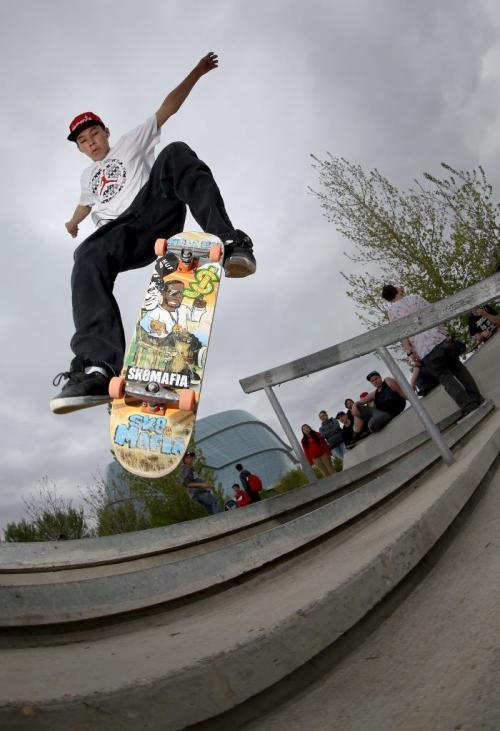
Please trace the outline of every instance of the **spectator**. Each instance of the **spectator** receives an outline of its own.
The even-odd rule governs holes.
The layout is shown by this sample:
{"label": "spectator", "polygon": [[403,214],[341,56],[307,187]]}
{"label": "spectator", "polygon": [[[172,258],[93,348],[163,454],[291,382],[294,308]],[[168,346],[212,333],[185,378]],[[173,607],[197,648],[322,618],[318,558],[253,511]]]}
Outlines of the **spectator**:
{"label": "spectator", "polygon": [[358,402],[358,405],[373,401],[377,409],[388,414],[392,419],[404,410],[406,405],[406,398],[400,386],[394,378],[389,377],[382,379],[381,375],[376,371],[371,371],[366,378],[376,390],[368,394]]}
{"label": "spectator", "polygon": [[252,489],[251,482],[252,475],[249,470],[245,470],[242,464],[237,464],[236,469],[239,473],[239,478],[242,486],[249,498],[250,502],[259,502],[261,499],[260,493]]}
{"label": "spectator", "polygon": [[187,490],[190,497],[197,502],[211,514],[215,514],[221,512],[221,507],[217,498],[213,492],[214,488],[211,484],[205,481],[194,472],[194,462],[195,452],[186,452],[183,458],[182,471],[182,475],[183,483]]}
{"label": "spectator", "polygon": [[234,494],[234,499],[236,503],[237,509],[245,506],[251,504],[252,501],[246,490],[241,488],[241,486],[237,483],[233,483],[232,487]]}
{"label": "spectator", "polygon": [[419,397],[424,397],[434,389],[439,383],[432,375],[426,366],[420,361],[416,361],[413,367],[411,376],[410,385]]}
{"label": "spectator", "polygon": [[326,411],[323,410],[319,412],[319,417],[321,424],[319,428],[319,432],[330,448],[339,459],[342,461],[345,453],[345,448],[342,429],[336,419],[329,417]]}
{"label": "spectator", "polygon": [[[347,398],[344,403],[346,409],[345,413],[348,419],[349,425],[346,431],[343,427],[344,443],[352,445],[356,441],[362,437],[368,435],[369,433],[363,420],[359,416],[357,411],[355,408],[355,403],[353,399]],[[345,420],[341,420],[341,423],[345,426],[347,426]],[[347,434],[351,438],[348,443],[346,439]],[[356,410],[356,417],[353,413],[353,409]]]}
{"label": "spectator", "polygon": [[319,469],[323,476],[332,475],[335,471],[331,461],[331,452],[329,446],[322,436],[305,423],[302,427],[302,446],[306,457],[310,465],[313,465]]}
{"label": "spectator", "polygon": [[469,333],[474,340],[477,347],[482,344],[495,334],[500,324],[500,317],[497,311],[491,306],[487,304],[473,309],[468,319],[468,323]]}
{"label": "spectator", "polygon": [[346,399],[345,404],[353,420],[354,442],[370,433],[374,433],[379,431],[389,422],[391,417],[386,413],[373,406],[370,406],[361,401],[355,402],[351,399]]}
{"label": "spectator", "polygon": [[[460,408],[464,417],[477,409],[484,400],[473,378],[467,369],[461,362],[456,352],[455,346],[450,342],[445,331],[442,327],[435,327],[402,340],[402,346],[415,363],[422,362],[433,376],[442,384],[447,392]],[[411,295],[403,296],[399,290],[392,285],[385,285],[382,291],[382,297],[391,304],[389,311],[389,320],[396,320],[424,309],[429,303],[419,295]]]}
{"label": "spectator", "polygon": [[355,441],[363,436],[367,436],[369,432],[364,420],[361,417],[353,399],[347,398],[344,403],[346,409],[346,413],[352,424],[353,433]]}
{"label": "spectator", "polygon": [[354,420],[350,412],[339,411],[336,415],[336,419],[342,424],[342,433],[343,437],[344,445],[348,448],[353,445],[354,441]]}

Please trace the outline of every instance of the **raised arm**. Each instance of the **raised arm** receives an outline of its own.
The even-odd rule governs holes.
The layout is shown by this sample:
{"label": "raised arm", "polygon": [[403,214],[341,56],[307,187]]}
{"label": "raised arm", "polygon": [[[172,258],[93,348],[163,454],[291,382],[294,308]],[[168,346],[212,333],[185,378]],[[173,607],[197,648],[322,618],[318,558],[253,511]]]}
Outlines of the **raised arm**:
{"label": "raised arm", "polygon": [[191,91],[194,86],[201,77],[218,66],[218,57],[214,52],[210,52],[202,58],[184,80],[173,90],[166,97],[157,111],[156,114],[158,129],[160,129],[171,116],[177,112]]}

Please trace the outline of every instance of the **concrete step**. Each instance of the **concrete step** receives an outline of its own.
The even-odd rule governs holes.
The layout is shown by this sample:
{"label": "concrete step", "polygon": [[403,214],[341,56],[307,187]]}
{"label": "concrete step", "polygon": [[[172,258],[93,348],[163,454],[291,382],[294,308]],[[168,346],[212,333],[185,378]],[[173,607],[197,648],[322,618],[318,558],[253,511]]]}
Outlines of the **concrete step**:
{"label": "concrete step", "polygon": [[[391,499],[386,498],[342,529],[311,538],[277,562],[267,564],[265,571],[241,572],[239,583],[225,579],[225,590],[203,595],[198,594],[187,604],[172,603],[153,615],[137,616],[122,625],[95,627],[75,633],[73,640],[64,644],[32,647],[28,637],[23,648],[4,635],[0,679],[0,728],[5,729],[84,729],[108,731],[111,723],[122,731],[134,731],[138,728],[174,731],[227,711],[284,678],[335,641],[380,601],[420,560],[456,517],[497,457],[500,444],[500,412],[492,412],[467,433],[468,419],[454,429],[466,429],[455,449],[457,461],[450,468],[435,460],[419,471],[420,477],[406,480]],[[262,549],[261,558],[274,544],[266,544],[266,532],[245,548]],[[314,516],[320,522],[322,512],[335,502],[317,510]],[[245,559],[243,553],[234,553],[233,562]],[[369,494],[372,484],[367,480],[364,491]],[[293,539],[289,521],[287,540]],[[314,521],[306,514],[310,531]],[[389,481],[391,470],[383,476]],[[408,463],[410,456],[397,467]]]}
{"label": "concrete step", "polygon": [[[420,433],[385,452],[319,482],[289,493],[248,506],[245,510],[223,513],[202,519],[159,528],[118,535],[61,542],[5,543],[0,546],[0,575],[11,573],[17,574],[64,570],[122,563],[134,559],[162,554],[205,543],[242,531],[273,519],[281,520],[289,512],[308,506],[316,500],[371,476],[408,454],[430,440],[426,431]],[[456,421],[460,412],[455,413],[436,422],[441,430],[448,430]],[[491,404],[484,405],[479,415],[473,416],[476,424],[491,408]]]}
{"label": "concrete step", "polygon": [[[364,480],[349,482],[343,474],[310,488],[305,500],[302,489],[283,499],[275,499],[268,518],[253,523],[254,530],[244,532],[244,525],[221,540],[221,533],[215,533],[212,539],[190,548],[183,543],[155,555],[119,563],[100,564],[89,567],[50,571],[22,572],[4,571],[0,576],[0,626],[4,628],[52,625],[109,617],[160,606],[173,601],[186,600],[200,592],[214,589],[265,567],[345,526],[395,493],[439,459],[433,443],[426,442],[416,451],[391,465],[390,469]],[[492,404],[485,404],[478,411],[449,431],[447,438],[450,446],[457,444],[492,410]],[[295,518],[291,505],[295,497],[295,509],[302,507]],[[346,494],[338,496],[341,487],[350,487]]]}

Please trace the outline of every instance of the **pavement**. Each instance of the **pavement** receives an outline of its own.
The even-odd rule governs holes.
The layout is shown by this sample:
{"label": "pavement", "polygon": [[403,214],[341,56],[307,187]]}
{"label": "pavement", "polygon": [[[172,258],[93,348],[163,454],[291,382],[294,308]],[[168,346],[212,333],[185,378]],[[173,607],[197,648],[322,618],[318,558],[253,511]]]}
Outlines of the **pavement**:
{"label": "pavement", "polygon": [[[500,570],[500,468],[497,463],[496,471],[480,489],[480,495],[458,520],[459,526],[451,529],[454,535],[432,568],[412,592],[366,641],[317,681],[263,719],[244,726],[245,731],[497,731],[500,727]],[[434,550],[442,551],[441,545]]]}

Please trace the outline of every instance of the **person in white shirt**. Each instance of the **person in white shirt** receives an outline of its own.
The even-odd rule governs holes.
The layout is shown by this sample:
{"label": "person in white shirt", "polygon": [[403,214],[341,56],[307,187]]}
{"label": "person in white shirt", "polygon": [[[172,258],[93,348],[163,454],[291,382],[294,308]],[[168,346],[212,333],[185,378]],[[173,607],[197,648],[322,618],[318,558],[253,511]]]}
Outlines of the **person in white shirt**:
{"label": "person in white shirt", "polygon": [[[461,362],[456,352],[454,344],[449,340],[446,332],[442,326],[438,326],[404,339],[401,344],[414,363],[422,363],[436,380],[442,384],[447,392],[460,408],[464,416],[476,410],[484,400],[475,381],[468,370]],[[424,298],[418,295],[405,295],[404,290],[389,284],[383,287],[382,296],[387,302],[391,303],[389,310],[389,321],[399,319],[419,311],[430,305]]]}
{"label": "person in white shirt", "polygon": [[70,345],[75,355],[68,371],[57,375],[53,383],[57,387],[64,378],[67,382],[60,393],[50,401],[53,413],[64,413],[109,401],[108,380],[120,371],[125,351],[125,340],[120,312],[112,292],[117,273],[147,265],[154,261],[154,240],[159,237],[166,238],[183,230],[187,206],[202,230],[220,237],[224,243],[224,270],[227,277],[242,277],[255,273],[256,267],[251,238],[242,231],[234,228],[227,214],[221,194],[208,166],[184,142],[172,142],[164,148],[155,161],[154,150],[159,141],[161,128],[170,117],[176,113],[200,78],[218,66],[218,56],[212,51],[202,58],[190,73],[164,100],[156,112],[143,123],[122,136],[112,148],[109,143],[110,132],[100,117],[92,112],[84,112],[72,120],[68,137],[93,163],[82,173],[80,199],[65,228],[72,237],[77,237],[79,224],[91,213],[97,228],[76,250],[71,282],[75,331]]}

